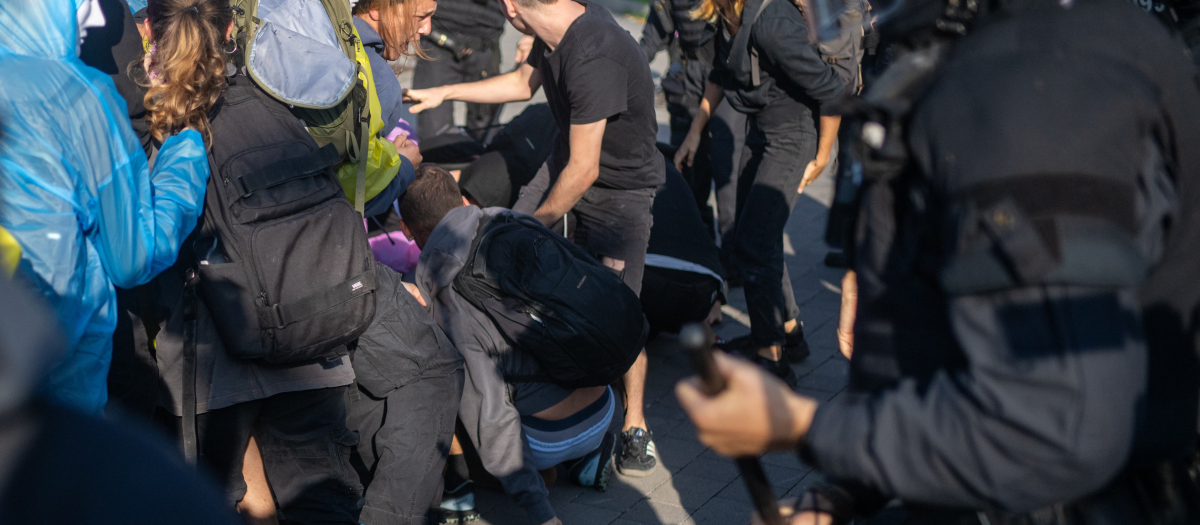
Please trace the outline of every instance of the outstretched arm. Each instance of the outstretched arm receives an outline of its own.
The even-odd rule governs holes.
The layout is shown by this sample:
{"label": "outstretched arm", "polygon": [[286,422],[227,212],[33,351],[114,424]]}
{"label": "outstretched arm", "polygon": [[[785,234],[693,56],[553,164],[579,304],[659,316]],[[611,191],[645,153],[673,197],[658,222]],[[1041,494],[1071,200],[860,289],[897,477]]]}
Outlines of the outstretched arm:
{"label": "outstretched arm", "polygon": [[467,102],[493,104],[529,100],[541,85],[540,73],[533,67],[526,63],[521,65],[516,71],[475,82],[449,85],[425,89],[409,89],[404,92],[404,102],[416,104],[409,109],[413,114],[440,106],[445,100],[455,100]]}

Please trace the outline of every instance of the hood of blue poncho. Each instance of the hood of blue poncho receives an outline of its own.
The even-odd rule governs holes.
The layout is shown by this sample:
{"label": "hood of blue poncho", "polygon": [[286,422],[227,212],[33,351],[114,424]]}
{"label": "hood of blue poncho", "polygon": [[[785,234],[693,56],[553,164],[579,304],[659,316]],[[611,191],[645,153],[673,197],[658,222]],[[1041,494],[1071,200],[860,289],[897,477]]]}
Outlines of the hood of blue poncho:
{"label": "hood of blue poncho", "polygon": [[0,3],[0,51],[20,55],[41,57],[54,59],[75,57],[78,28],[76,13],[83,0],[13,0]]}

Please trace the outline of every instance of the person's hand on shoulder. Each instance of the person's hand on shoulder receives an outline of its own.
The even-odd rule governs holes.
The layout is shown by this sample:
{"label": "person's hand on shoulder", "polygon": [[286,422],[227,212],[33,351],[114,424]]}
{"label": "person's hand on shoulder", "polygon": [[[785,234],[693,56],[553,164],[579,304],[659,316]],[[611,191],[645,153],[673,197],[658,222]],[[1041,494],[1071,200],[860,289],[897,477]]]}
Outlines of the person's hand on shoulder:
{"label": "person's hand on shoulder", "polygon": [[718,371],[725,379],[727,388],[712,398],[704,394],[696,377],[687,378],[676,385],[676,394],[680,404],[696,426],[699,439],[702,443],[720,454],[733,457],[754,456],[773,450],[794,449],[806,435],[817,407],[816,400],[795,394],[781,381],[749,362],[720,352],[713,352]]}

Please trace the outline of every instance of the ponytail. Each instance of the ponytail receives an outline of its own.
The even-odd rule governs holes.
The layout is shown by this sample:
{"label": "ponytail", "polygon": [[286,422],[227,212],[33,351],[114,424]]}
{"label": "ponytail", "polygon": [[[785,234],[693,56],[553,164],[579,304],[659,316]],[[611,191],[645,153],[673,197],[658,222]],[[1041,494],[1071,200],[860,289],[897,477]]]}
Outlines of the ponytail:
{"label": "ponytail", "polygon": [[149,0],[147,7],[147,17],[151,24],[152,46],[150,52],[150,64],[146,74],[156,82],[146,82],[148,89],[144,99],[150,133],[154,139],[161,142],[171,135],[185,128],[197,129],[208,143],[211,138],[207,113],[223,93],[226,84],[225,73],[226,57],[222,47],[225,40],[226,30],[232,18],[228,0]]}

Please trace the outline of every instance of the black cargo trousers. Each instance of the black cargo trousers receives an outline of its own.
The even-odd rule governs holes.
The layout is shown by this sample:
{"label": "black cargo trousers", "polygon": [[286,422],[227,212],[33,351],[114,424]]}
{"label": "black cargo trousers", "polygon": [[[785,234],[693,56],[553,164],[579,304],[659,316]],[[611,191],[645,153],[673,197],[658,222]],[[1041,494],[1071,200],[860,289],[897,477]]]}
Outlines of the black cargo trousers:
{"label": "black cargo trousers", "polygon": [[357,384],[346,390],[347,426],[360,434],[357,448],[351,460],[365,488],[365,503],[358,522],[368,525],[424,525],[429,514],[440,506],[442,491],[442,473],[450,447],[463,386],[463,368],[461,356],[429,314],[405,288],[399,274],[377,263],[378,280],[376,318],[350,351]]}

